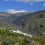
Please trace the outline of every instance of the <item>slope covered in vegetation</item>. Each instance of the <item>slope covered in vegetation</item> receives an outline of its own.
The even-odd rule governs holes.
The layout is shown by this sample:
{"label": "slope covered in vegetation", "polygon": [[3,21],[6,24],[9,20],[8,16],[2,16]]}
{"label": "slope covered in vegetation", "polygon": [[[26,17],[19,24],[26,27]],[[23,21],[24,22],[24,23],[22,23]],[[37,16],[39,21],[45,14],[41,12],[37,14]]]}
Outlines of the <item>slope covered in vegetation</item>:
{"label": "slope covered in vegetation", "polygon": [[0,30],[0,45],[45,45],[45,38],[43,37],[31,37],[33,38],[27,37],[25,36],[20,34],[11,32],[8,30]]}

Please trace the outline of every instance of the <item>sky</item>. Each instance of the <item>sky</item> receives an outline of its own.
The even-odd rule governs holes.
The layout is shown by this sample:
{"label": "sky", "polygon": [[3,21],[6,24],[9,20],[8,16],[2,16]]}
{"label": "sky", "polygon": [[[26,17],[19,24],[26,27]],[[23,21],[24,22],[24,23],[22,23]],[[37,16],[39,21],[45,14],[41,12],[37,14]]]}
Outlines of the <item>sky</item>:
{"label": "sky", "polygon": [[35,12],[36,11],[45,10],[45,0],[0,0],[0,12],[14,12],[18,11],[16,12],[22,11]]}

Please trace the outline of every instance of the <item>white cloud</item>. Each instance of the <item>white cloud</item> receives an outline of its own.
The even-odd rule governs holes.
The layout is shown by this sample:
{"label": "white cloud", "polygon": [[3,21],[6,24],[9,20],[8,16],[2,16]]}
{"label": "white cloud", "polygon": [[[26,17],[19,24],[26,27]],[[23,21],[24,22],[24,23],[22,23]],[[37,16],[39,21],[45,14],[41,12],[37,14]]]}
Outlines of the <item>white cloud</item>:
{"label": "white cloud", "polygon": [[45,8],[45,3],[43,5]]}
{"label": "white cloud", "polygon": [[45,1],[45,0],[14,0],[17,1],[28,2],[34,2]]}
{"label": "white cloud", "polygon": [[5,0],[3,1],[7,1],[9,0]]}
{"label": "white cloud", "polygon": [[10,9],[5,12],[9,13],[13,13],[12,14],[16,12],[14,9]]}
{"label": "white cloud", "polygon": [[15,1],[26,2],[36,2],[43,1],[44,3],[45,0],[3,0],[6,1]]}
{"label": "white cloud", "polygon": [[22,13],[27,12],[29,11],[23,10],[17,11],[13,9],[9,9],[5,12],[13,14],[24,12]]}
{"label": "white cloud", "polygon": [[29,5],[33,5],[35,3],[29,3]]}
{"label": "white cloud", "polygon": [[41,1],[45,1],[45,0],[15,0],[17,1],[28,2],[36,2]]}

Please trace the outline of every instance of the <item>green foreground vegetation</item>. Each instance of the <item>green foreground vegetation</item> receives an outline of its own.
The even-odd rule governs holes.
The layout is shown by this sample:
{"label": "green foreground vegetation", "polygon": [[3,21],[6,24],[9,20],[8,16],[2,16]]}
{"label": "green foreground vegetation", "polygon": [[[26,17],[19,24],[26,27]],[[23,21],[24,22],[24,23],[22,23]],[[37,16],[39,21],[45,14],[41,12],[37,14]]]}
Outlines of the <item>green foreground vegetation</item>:
{"label": "green foreground vegetation", "polygon": [[9,32],[9,30],[0,30],[0,45],[45,45],[45,37],[36,37],[34,38],[35,37],[31,38],[17,33]]}
{"label": "green foreground vegetation", "polygon": [[22,35],[16,33],[10,32],[8,31],[10,30],[0,30],[0,45],[30,45],[30,41],[27,39],[25,39],[27,38]]}

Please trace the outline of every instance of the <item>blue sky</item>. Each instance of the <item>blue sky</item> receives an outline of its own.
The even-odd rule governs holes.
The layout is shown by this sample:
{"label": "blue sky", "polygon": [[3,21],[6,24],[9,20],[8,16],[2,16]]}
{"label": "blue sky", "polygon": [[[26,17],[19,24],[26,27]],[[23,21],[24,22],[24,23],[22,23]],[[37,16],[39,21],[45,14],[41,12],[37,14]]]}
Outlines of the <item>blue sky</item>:
{"label": "blue sky", "polygon": [[8,10],[12,10],[10,9],[17,11],[23,10],[33,12],[41,10],[45,10],[45,2],[44,1],[32,2],[28,2],[16,1],[6,1],[0,0],[0,12],[6,12]]}

